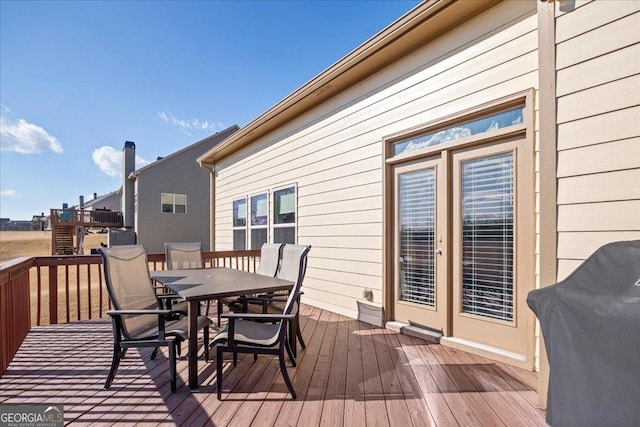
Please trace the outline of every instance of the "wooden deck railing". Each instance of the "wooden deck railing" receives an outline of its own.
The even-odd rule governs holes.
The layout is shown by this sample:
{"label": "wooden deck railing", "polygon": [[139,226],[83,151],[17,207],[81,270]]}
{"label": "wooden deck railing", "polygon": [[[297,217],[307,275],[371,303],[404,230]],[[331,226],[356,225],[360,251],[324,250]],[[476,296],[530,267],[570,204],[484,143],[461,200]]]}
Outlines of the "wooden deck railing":
{"label": "wooden deck railing", "polygon": [[[105,317],[110,305],[104,282],[101,257],[97,255],[68,255],[64,256],[43,256],[19,258],[0,265],[0,377],[4,373],[32,325],[56,324],[88,319]],[[255,272],[260,253],[259,249],[258,250],[204,252],[205,267],[226,267]],[[163,270],[165,266],[165,254],[149,254],[148,258],[150,270]]]}
{"label": "wooden deck railing", "polygon": [[33,258],[18,258],[2,264],[0,270],[0,376],[2,376],[30,329],[30,306],[29,271],[33,264]]}

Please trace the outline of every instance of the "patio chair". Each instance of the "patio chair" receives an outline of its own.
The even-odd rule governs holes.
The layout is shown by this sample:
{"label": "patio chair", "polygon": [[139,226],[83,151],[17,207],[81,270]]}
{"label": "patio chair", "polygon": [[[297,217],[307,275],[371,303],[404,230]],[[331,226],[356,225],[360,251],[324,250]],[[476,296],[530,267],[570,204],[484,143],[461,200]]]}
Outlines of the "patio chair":
{"label": "patio chair", "polygon": [[[179,351],[179,344],[188,338],[188,320],[184,316],[172,321],[174,311],[162,308],[159,297],[153,289],[149,273],[146,250],[140,245],[125,245],[109,248],[97,249],[102,257],[106,285],[111,303],[114,309],[107,312],[112,320],[114,342],[112,363],[105,385],[105,390],[110,387],[116,375],[120,361],[124,358],[128,348],[139,347],[154,347],[151,358],[155,359],[159,347],[168,346],[169,356],[172,393],[176,391],[176,355]],[[200,315],[198,319],[198,330],[203,329],[205,343],[208,343],[210,319]],[[204,357],[208,357],[207,350]]]}
{"label": "patio chair", "polygon": [[[289,291],[283,291],[266,294],[263,294],[251,297],[247,297],[242,301],[242,306],[236,304],[229,307],[236,312],[271,314],[276,314],[283,313],[286,301],[288,297]],[[306,262],[302,271],[299,271],[300,266],[297,262],[299,255],[309,246],[286,244],[281,252],[281,264],[277,272],[275,277],[295,282],[300,273],[303,281],[306,271]],[[297,342],[299,342],[302,348],[306,348],[306,346],[299,327],[299,316],[296,312],[296,316],[290,324],[289,333],[289,340],[294,358],[297,355]],[[303,293],[301,290],[298,294],[298,305],[300,302],[300,298]],[[291,360],[294,364],[296,360]]]}
{"label": "patio chair", "polygon": [[[165,243],[165,260],[167,270],[184,269],[197,269],[204,268],[203,250],[201,242],[189,242],[187,243]],[[179,312],[188,312],[188,303],[185,301],[181,301],[167,307]],[[208,315],[210,304],[207,300],[206,313]],[[166,287],[162,287],[163,292],[169,292]],[[171,300],[168,301],[171,305]]]}
{"label": "patio chair", "polygon": [[[223,352],[232,352],[235,366],[237,353],[252,353],[255,361],[258,354],[269,354],[278,356],[283,378],[294,400],[297,396],[286,369],[285,354],[285,349],[292,361],[294,359],[288,344],[287,333],[288,324],[294,320],[298,311],[298,296],[302,283],[310,246],[306,246],[302,251],[296,251],[296,258],[288,256],[286,262],[297,264],[298,275],[295,279],[294,286],[287,299],[282,314],[240,313],[223,313],[222,317],[228,319],[228,324],[214,337],[209,346],[216,347],[217,397],[221,400],[222,385]],[[285,246],[283,257],[287,256],[287,247]]]}
{"label": "patio chair", "polygon": [[183,269],[204,268],[202,242],[191,242],[189,243],[164,243],[165,251],[166,265],[168,270]]}
{"label": "patio chair", "polygon": [[[256,274],[266,275],[274,278],[277,272],[284,244],[280,243],[271,244],[269,243],[264,243],[261,248],[260,261],[256,270]],[[217,307],[218,311],[218,328],[220,325],[220,316],[223,311],[223,305],[227,305],[233,312],[246,312],[247,310],[246,296],[240,296],[242,297],[219,298]]]}

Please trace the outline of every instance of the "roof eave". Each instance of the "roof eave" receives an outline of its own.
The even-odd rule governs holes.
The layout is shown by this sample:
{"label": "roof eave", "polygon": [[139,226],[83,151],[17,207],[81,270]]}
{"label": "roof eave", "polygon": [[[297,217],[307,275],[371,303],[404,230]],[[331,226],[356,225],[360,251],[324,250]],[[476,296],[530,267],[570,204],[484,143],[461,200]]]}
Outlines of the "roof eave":
{"label": "roof eave", "polygon": [[221,143],[198,158],[198,163],[212,163],[229,155],[316,106],[350,86],[376,72],[386,65],[400,58],[459,23],[474,16],[499,2],[499,0],[458,1],[454,0],[429,0],[417,6],[334,64],[315,77]]}

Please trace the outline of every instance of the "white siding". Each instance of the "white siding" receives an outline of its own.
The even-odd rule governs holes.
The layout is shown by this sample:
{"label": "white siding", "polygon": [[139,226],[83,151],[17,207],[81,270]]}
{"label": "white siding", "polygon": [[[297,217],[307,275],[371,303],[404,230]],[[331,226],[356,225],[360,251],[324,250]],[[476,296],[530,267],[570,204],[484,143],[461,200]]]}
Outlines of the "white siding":
{"label": "white siding", "polygon": [[537,86],[537,33],[536,2],[529,1],[500,4],[443,35],[249,146],[217,163],[215,229],[216,250],[227,250],[232,248],[231,207],[233,199],[289,183],[298,183],[298,243],[312,245],[304,294],[305,302],[353,317],[359,317],[357,301],[366,302],[362,297],[364,288],[371,288],[374,294],[373,305],[381,306],[383,295],[383,202],[382,141],[384,137]]}
{"label": "white siding", "polygon": [[574,10],[561,11],[558,5],[556,21],[557,63],[558,150],[558,279],[564,278],[599,246],[612,241],[640,238],[640,33],[640,1],[594,1],[580,2]]}

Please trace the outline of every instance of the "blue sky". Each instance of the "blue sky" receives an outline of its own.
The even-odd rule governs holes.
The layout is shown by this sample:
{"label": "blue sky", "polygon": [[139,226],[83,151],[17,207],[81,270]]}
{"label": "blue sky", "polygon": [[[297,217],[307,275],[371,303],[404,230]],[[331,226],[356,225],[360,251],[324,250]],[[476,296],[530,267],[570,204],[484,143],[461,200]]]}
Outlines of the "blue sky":
{"label": "blue sky", "polygon": [[66,203],[77,204],[80,194],[87,199],[116,190],[121,184],[120,167],[122,146],[127,139],[136,142],[137,167],[185,147],[235,123],[242,127],[414,7],[418,1],[167,1],[65,1],[29,2],[0,0],[0,217],[22,220]]}

